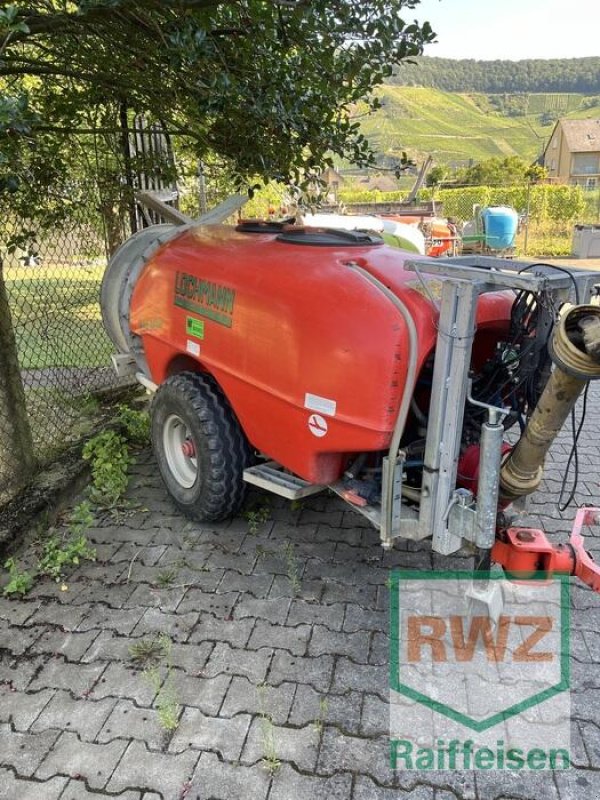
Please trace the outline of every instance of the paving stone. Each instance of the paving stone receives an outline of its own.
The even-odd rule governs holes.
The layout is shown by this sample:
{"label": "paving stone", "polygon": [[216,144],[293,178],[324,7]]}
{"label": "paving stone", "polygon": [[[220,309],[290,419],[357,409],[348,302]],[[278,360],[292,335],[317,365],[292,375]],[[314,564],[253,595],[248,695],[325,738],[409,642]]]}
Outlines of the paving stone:
{"label": "paving stone", "polygon": [[309,684],[318,691],[325,692],[329,689],[333,675],[334,661],[332,656],[307,657],[293,656],[285,651],[275,651],[269,675],[269,682],[276,686],[285,681]]}
{"label": "paving stone", "polygon": [[175,643],[171,646],[170,655],[170,660],[173,666],[178,667],[192,674],[196,674],[203,670],[214,647],[213,642],[202,642],[197,643],[193,642],[182,644]]}
{"label": "paving stone", "polygon": [[356,522],[356,516],[352,515],[350,518],[343,520],[342,525],[338,530],[332,528],[328,526],[315,526],[314,541],[319,542],[336,541],[334,542],[345,541],[348,545],[357,546],[361,544],[363,533],[363,528],[359,527],[353,527],[350,523]]}
{"label": "paving stone", "polygon": [[597,800],[600,796],[600,772],[597,768],[594,770],[572,770],[556,771],[554,775],[557,786],[560,800]]}
{"label": "paving stone", "polygon": [[183,705],[199,708],[203,713],[213,716],[218,714],[232,679],[229,675],[222,674],[212,678],[189,675],[177,670],[173,675],[173,681],[180,701]]}
{"label": "paving stone", "polygon": [[399,771],[393,772],[390,768],[390,746],[388,737],[368,738],[346,736],[333,727],[326,727],[323,733],[317,769],[319,774],[332,775],[339,772],[350,771],[371,777],[379,784],[386,786],[409,786],[409,780]]}
{"label": "paving stone", "polygon": [[[108,792],[116,793],[132,786],[140,789],[158,792],[165,798],[176,798],[182,796],[182,790],[192,777],[199,755],[197,751],[189,751],[177,754],[150,752],[142,742],[132,741],[114,771],[106,788]],[[99,747],[111,747],[108,743]]]}
{"label": "paving stone", "polygon": [[333,692],[344,692],[351,689],[378,694],[382,697],[386,697],[389,691],[389,670],[387,666],[357,664],[344,657],[340,657],[337,661],[333,685]]}
{"label": "paving stone", "polygon": [[326,604],[351,602],[359,604],[366,608],[371,608],[375,606],[377,595],[377,586],[361,583],[343,583],[335,581],[327,581],[324,586],[324,590],[322,596],[321,601]]}
{"label": "paving stone", "polygon": [[38,732],[50,729],[65,730],[75,732],[85,741],[93,741],[113,708],[116,701],[112,699],[93,701],[85,698],[79,699],[73,699],[67,691],[57,691],[32,726],[32,732]]}
{"label": "paving stone", "polygon": [[[99,563],[106,563],[112,561],[115,554],[119,551],[123,544],[119,542],[104,542],[94,544],[95,556],[96,556],[94,560]],[[118,557],[115,561],[119,561]]]}
{"label": "paving stone", "polygon": [[[240,554],[219,550],[215,550],[208,559],[207,565],[210,569],[217,568],[222,568],[236,571],[241,574],[250,575],[255,571],[254,566],[257,561],[256,555],[252,553]],[[256,573],[261,572],[257,567]]]}
{"label": "paving stone", "polygon": [[390,664],[390,640],[387,633],[375,632],[372,637],[369,658],[369,663],[382,666]]}
{"label": "paving stone", "polygon": [[[570,743],[570,757],[572,766],[585,769],[593,766],[593,762],[589,759],[586,747],[587,742],[584,741],[580,727],[573,718],[571,722]],[[589,739],[590,730],[588,726],[587,734]]]}
{"label": "paving stone", "polygon": [[115,564],[122,562],[130,563],[135,557],[135,561],[147,566],[154,566],[166,552],[166,545],[152,545],[146,544],[140,548],[137,542],[124,542],[112,557],[111,562]]}
{"label": "paving stone", "polygon": [[295,726],[302,726],[317,723],[334,725],[349,734],[358,735],[361,721],[361,710],[363,702],[363,695],[357,692],[348,692],[342,695],[336,695],[316,691],[310,686],[299,684],[297,689],[289,717],[289,722]]}
{"label": "paving stone", "polygon": [[187,797],[197,800],[237,800],[237,798],[248,798],[248,800],[265,800],[269,789],[270,778],[266,770],[262,768],[251,768],[240,765],[221,762],[216,754],[203,752],[196,768]]}
{"label": "paving stone", "polygon": [[588,757],[588,763],[596,769],[600,768],[600,723],[594,722],[580,722],[579,726]]}
{"label": "paving stone", "polygon": [[118,634],[111,630],[108,631],[90,631],[90,634],[94,632],[97,634],[87,651],[81,657],[81,662],[108,661],[120,661],[129,662],[131,658],[130,648],[141,640],[139,637],[132,637]]}
{"label": "paving stone", "polygon": [[2,643],[2,648],[9,652],[15,656],[21,655],[30,648],[43,633],[47,628],[43,625],[37,625],[29,627],[11,626],[5,621],[3,621],[3,626],[0,632],[0,640]]}
{"label": "paving stone", "polygon": [[345,608],[343,604],[339,603],[328,606],[324,606],[314,603],[309,603],[303,600],[293,600],[291,605],[286,624],[292,626],[302,623],[315,624],[323,625],[333,631],[341,630],[344,617]]}
{"label": "paving stone", "polygon": [[[184,596],[187,589],[178,587],[157,587],[146,584],[139,584],[124,602],[124,606],[134,608],[138,606],[152,608],[157,608],[164,612],[174,612],[177,608]],[[179,583],[179,576],[176,582]]]}
{"label": "paving stone", "polygon": [[151,749],[158,750],[162,748],[164,740],[164,730],[161,728],[156,709],[137,708],[132,701],[127,700],[113,701],[106,700],[112,703],[110,713],[103,721],[103,725],[96,738],[99,743],[109,742],[115,739],[135,739],[143,741]]}
{"label": "paving stone", "polygon": [[308,654],[314,656],[329,654],[345,655],[360,663],[367,663],[370,644],[370,634],[364,630],[354,633],[343,633],[331,630],[325,626],[314,625],[308,650]]}
{"label": "paving stone", "polygon": [[31,682],[28,687],[31,690],[47,688],[66,689],[77,695],[81,695],[90,691],[98,680],[106,668],[106,664],[76,664],[67,662],[61,657],[54,657],[48,660],[40,672]]}
{"label": "paving stone", "polygon": [[93,607],[81,622],[79,626],[79,631],[88,631],[94,629],[98,629],[111,630],[122,635],[129,635],[139,622],[144,613],[144,609],[140,608],[130,609],[112,609],[105,606],[98,605]]}
{"label": "paving stone", "polygon": [[44,782],[30,781],[16,778],[10,770],[6,769],[0,768],[0,800],[58,800],[68,780],[66,777],[55,777]]}
{"label": "paving stone", "polygon": [[[0,727],[0,755],[2,765],[11,765],[19,776],[26,777],[31,777],[53,746],[60,734],[58,731],[49,731],[37,734],[31,733],[20,733],[11,731],[10,726],[3,723]],[[50,773],[47,777],[51,776],[55,773]]]}
{"label": "paving stone", "polygon": [[[424,783],[436,788],[436,800],[437,800],[438,788],[450,792],[450,797],[446,800],[453,800],[458,797],[462,800],[491,800],[486,794],[477,797],[475,781],[475,776],[482,773],[471,771],[453,771],[435,770],[425,773],[427,777],[423,781],[423,773],[410,770],[400,771],[396,773],[401,781],[410,788],[414,787],[414,776],[417,776],[417,783]],[[547,800],[543,795],[537,796],[534,791],[530,800]],[[412,783],[409,783],[410,779],[412,775]]]}
{"label": "paving stone", "polygon": [[390,711],[389,702],[382,700],[379,696],[371,694],[365,694],[363,704],[360,730],[361,734],[369,736],[376,736],[389,734],[390,730]]}
{"label": "paving stone", "polygon": [[267,620],[274,624],[283,624],[287,618],[291,601],[290,599],[270,599],[264,600],[243,596],[240,601],[236,606],[233,615],[235,619],[250,618],[258,618]]}
{"label": "paving stone", "polygon": [[300,771],[314,771],[317,760],[320,737],[320,731],[315,725],[309,725],[302,728],[294,728],[274,725],[266,716],[259,716],[254,718],[241,758],[241,763],[250,764],[260,763],[264,758],[273,757],[281,761],[292,762]]}
{"label": "paving stone", "polygon": [[254,626],[254,620],[246,618],[240,619],[233,618],[219,619],[210,614],[204,613],[200,617],[188,641],[195,643],[200,642],[226,642],[235,647],[244,647],[248,642]]}
{"label": "paving stone", "polygon": [[508,797],[515,800],[527,800],[533,797],[543,800],[558,800],[559,796],[558,790],[552,778],[552,773],[545,770],[538,773],[528,770],[518,773],[513,773],[506,771],[488,771],[478,770],[473,773],[475,782],[476,795],[493,800],[497,798]]}
{"label": "paving stone", "polygon": [[299,584],[291,582],[287,574],[284,575],[276,575],[269,593],[269,597],[273,599],[301,599],[308,602],[320,602],[324,589],[324,584],[322,580],[308,580],[303,576]]}
{"label": "paving stone", "polygon": [[389,614],[383,611],[365,609],[355,604],[347,604],[343,630],[349,632],[354,632],[362,630],[388,632]]}
{"label": "paving stone", "polygon": [[107,582],[127,581],[134,585],[148,584],[157,587],[160,575],[165,569],[159,565],[145,565],[136,561],[133,565],[126,567],[124,563],[114,565],[113,569],[118,570],[115,574],[118,576],[111,580],[107,578]]}
{"label": "paving stone", "polygon": [[0,684],[5,684],[14,690],[23,691],[28,688],[30,683],[43,667],[47,660],[45,656],[33,656],[26,659],[23,657],[14,657],[10,654],[0,652]]}
{"label": "paving stone", "polygon": [[[593,630],[584,630],[582,635],[590,655],[594,663],[600,663],[600,633]],[[576,633],[572,631],[571,635],[573,640]]]}
{"label": "paving stone", "polygon": [[72,583],[88,580],[101,582],[107,585],[119,584],[127,578],[128,568],[125,563],[113,564],[107,563],[103,564],[97,563],[83,562],[81,566],[71,574],[70,578]]}
{"label": "paving stone", "polygon": [[100,631],[96,630],[84,632],[64,632],[54,629],[44,631],[30,648],[29,652],[34,653],[43,653],[55,655],[62,655],[69,661],[79,661],[84,654],[90,647],[92,643],[98,635]]}
{"label": "paving stone", "polygon": [[35,692],[25,692],[13,690],[8,685],[0,685],[0,722],[5,723],[12,721],[16,730],[23,732],[28,730],[55,693],[54,689],[46,689]]}
{"label": "paving stone", "polygon": [[86,613],[86,607],[77,607],[63,604],[59,602],[44,601],[35,613],[27,619],[27,625],[31,625],[50,624],[58,627],[65,631],[72,631],[77,630]]}
{"label": "paving stone", "polygon": [[288,568],[285,557],[284,540],[271,540],[267,546],[261,549],[258,542],[254,549],[255,565],[253,569],[252,574],[259,576],[266,576],[271,579],[277,581],[280,577],[287,579]]}
{"label": "paving stone", "polygon": [[347,800],[351,796],[352,778],[351,774],[338,774],[328,778],[319,777],[300,774],[289,764],[283,763],[273,777],[271,791],[269,795],[269,800],[299,800],[303,798],[310,798],[310,800]]}
{"label": "paving stone", "polygon": [[219,619],[223,619],[231,616],[232,610],[239,596],[237,592],[232,592],[218,595],[195,588],[190,588],[186,593],[184,598],[177,608],[177,613],[182,614],[198,612],[209,612]]}
{"label": "paving stone", "polygon": [[287,720],[293,702],[296,689],[296,684],[284,682],[277,688],[264,683],[259,686],[252,684],[246,677],[233,676],[224,702],[219,714],[223,717],[230,717],[241,712],[256,714],[267,713],[275,724],[284,724]]}
{"label": "paving stone", "polygon": [[183,588],[184,592],[188,592],[193,589],[209,594],[213,594],[220,583],[226,570],[222,568],[209,568],[204,565],[204,559],[197,559],[186,555],[185,560],[185,565],[178,568],[176,584],[186,584]]}
{"label": "paving stone", "polygon": [[308,508],[303,510],[302,517],[302,523],[314,523],[318,524],[322,527],[327,525],[333,529],[337,529],[341,526],[343,511],[341,510],[332,510],[325,513]]}
{"label": "paving stone", "polygon": [[258,649],[264,647],[271,647],[288,651],[295,655],[305,655],[311,632],[311,626],[302,624],[294,627],[275,625],[262,620],[258,620],[247,645],[249,649]]}
{"label": "paving stone", "polygon": [[[126,531],[129,535],[131,532],[127,529],[125,529],[121,526],[106,525],[106,527],[99,527],[95,526],[91,527],[87,530],[87,536],[90,542],[97,544],[107,544],[124,541],[121,537]],[[139,531],[135,532],[139,535]]]}
{"label": "paving stone", "polygon": [[[352,585],[369,583],[373,583],[373,580],[367,580],[372,568],[363,565],[359,565],[353,560],[345,560],[340,563],[327,563],[326,566],[320,558],[307,560],[305,574],[305,579],[309,579],[316,578],[323,582],[323,586],[332,582],[336,582],[342,585]],[[380,569],[374,574],[379,575],[381,571]]]}
{"label": "paving stone", "polygon": [[[86,788],[85,783],[79,780],[70,780],[64,790],[64,793],[60,796],[60,800],[106,800],[107,796],[104,792],[99,792],[91,791]],[[142,796],[140,791],[130,790],[111,796],[111,800],[141,800]]]}
{"label": "paving stone", "polygon": [[123,698],[133,700],[137,705],[147,707],[151,705],[155,695],[155,691],[144,676],[143,671],[138,669],[118,663],[110,663],[104,672],[94,688],[91,697],[96,700],[104,697]]}
{"label": "paving stone", "polygon": [[[421,785],[411,789],[401,790],[401,796],[397,788],[386,788],[378,786],[370,778],[358,775],[351,800],[398,800],[399,796],[404,800],[434,800],[434,788],[430,786]],[[452,794],[452,798],[456,800],[456,796]]]}
{"label": "paving stone", "polygon": [[156,608],[147,608],[137,626],[132,630],[132,635],[136,636],[159,635],[164,635],[177,642],[185,642],[189,637],[198,619],[198,613],[176,614],[165,613]]}
{"label": "paving stone", "polygon": [[122,741],[117,741],[106,744],[96,744],[80,741],[75,733],[63,732],[55,743],[53,748],[36,771],[35,777],[45,779],[55,774],[65,774],[79,777],[87,782],[88,786],[93,789],[101,789],[105,787],[107,782],[125,750],[127,743]]}
{"label": "paving stone", "polygon": [[268,594],[273,580],[273,576],[269,574],[263,575],[252,574],[246,575],[235,572],[229,569],[224,575],[217,589],[217,593],[236,592],[241,592],[252,595],[258,598],[265,598]]}
{"label": "paving stone", "polygon": [[[134,584],[125,582],[108,584],[106,582],[98,580],[89,580],[81,583],[79,590],[71,602],[75,605],[80,605],[92,603],[101,603],[115,609],[119,609],[128,604],[127,602],[136,589]],[[70,583],[71,588],[75,588],[76,584]]]}
{"label": "paving stone", "polygon": [[335,560],[344,564],[356,564],[360,568],[363,564],[380,566],[383,562],[385,557],[385,553],[381,547],[379,539],[372,538],[368,540],[363,537],[360,547],[354,546],[342,541],[336,545],[335,554]]}
{"label": "paving stone", "polygon": [[273,650],[265,648],[255,651],[250,651],[239,649],[235,649],[226,643],[218,642],[215,647],[203,671],[207,677],[213,677],[222,673],[233,675],[244,675],[257,684],[264,681],[271,661]]}
{"label": "paving stone", "polygon": [[230,718],[211,717],[203,714],[198,708],[185,708],[178,727],[169,744],[169,752],[182,752],[190,748],[215,751],[224,759],[228,761],[235,761],[239,760],[250,725],[252,718],[249,714],[239,714]]}
{"label": "paving stone", "polygon": [[22,599],[18,601],[9,599],[5,597],[0,597],[0,619],[4,619],[8,621],[13,625],[21,625],[27,621],[41,607],[41,602],[37,601],[29,601]]}

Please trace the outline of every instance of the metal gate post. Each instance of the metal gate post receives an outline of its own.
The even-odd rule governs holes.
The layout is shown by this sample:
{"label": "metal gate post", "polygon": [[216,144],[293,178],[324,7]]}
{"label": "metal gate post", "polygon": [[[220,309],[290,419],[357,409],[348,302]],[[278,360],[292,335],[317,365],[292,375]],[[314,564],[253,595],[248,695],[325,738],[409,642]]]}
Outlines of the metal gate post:
{"label": "metal gate post", "polygon": [[[4,282],[2,261],[0,258],[0,461],[3,471],[7,476],[6,485],[20,486],[31,476],[35,465],[33,442],[27,412],[24,391],[18,361],[17,350],[6,288]],[[0,490],[6,487],[0,485]]]}

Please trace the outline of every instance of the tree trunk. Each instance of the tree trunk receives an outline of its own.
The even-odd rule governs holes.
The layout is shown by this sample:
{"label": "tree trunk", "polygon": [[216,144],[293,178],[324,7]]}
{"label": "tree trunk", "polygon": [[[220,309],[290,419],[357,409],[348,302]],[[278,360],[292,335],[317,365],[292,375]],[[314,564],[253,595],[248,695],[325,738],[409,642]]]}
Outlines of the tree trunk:
{"label": "tree trunk", "polygon": [[3,273],[3,264],[0,258],[0,490],[9,485],[22,485],[32,474],[35,464],[33,444],[26,408],[24,391],[19,368],[16,344]]}

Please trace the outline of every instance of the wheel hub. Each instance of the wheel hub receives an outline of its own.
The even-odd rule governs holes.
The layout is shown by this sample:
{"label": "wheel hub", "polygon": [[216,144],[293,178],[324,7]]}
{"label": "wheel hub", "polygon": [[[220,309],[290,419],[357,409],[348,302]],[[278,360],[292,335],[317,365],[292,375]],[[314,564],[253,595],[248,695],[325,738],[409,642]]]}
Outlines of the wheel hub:
{"label": "wheel hub", "polygon": [[184,455],[189,458],[196,458],[196,453],[195,444],[191,438],[186,438],[186,440],[182,443],[181,448]]}
{"label": "wheel hub", "polygon": [[171,414],[165,421],[163,429],[163,449],[170,472],[179,485],[185,489],[190,489],[195,483],[198,477],[198,466],[196,448],[191,432],[183,418],[176,414]]}

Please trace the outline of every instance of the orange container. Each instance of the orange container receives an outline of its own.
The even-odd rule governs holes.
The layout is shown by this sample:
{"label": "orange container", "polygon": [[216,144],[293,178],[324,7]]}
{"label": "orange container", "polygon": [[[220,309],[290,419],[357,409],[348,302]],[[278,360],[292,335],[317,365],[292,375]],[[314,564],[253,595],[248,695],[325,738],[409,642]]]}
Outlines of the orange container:
{"label": "orange container", "polygon": [[[339,244],[321,244],[323,237],[306,231],[283,241],[274,233],[246,233],[224,226],[190,227],[162,246],[148,260],[137,279],[130,304],[130,328],[142,346],[151,379],[158,384],[182,369],[208,370],[221,386],[253,447],[312,483],[328,484],[340,477],[349,454],[387,449],[405,385],[408,359],[408,338],[405,324],[391,301],[349,265],[358,264],[390,288],[406,304],[416,324],[418,336],[418,363],[420,371],[436,346],[438,312],[416,274],[404,269],[404,261],[417,257],[382,244],[353,244],[338,231]],[[508,293],[483,294],[478,305],[475,359],[485,359],[508,324],[512,299]],[[439,298],[440,279],[426,276],[427,290]]]}

